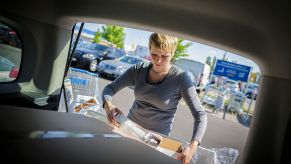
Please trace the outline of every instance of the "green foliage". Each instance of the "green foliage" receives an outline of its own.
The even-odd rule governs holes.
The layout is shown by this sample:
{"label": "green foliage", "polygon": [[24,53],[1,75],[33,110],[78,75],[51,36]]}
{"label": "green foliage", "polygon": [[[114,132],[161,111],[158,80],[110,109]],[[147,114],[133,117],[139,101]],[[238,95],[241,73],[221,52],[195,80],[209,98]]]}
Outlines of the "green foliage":
{"label": "green foliage", "polygon": [[101,40],[102,34],[100,30],[98,29],[96,33],[95,34],[94,39],[91,41],[94,42],[99,43]]}
{"label": "green foliage", "polygon": [[124,46],[124,41],[125,37],[124,28],[122,27],[111,25],[101,26],[102,31],[100,30],[97,31],[93,40],[93,42],[95,42],[99,43],[102,39],[108,42],[113,44],[114,45],[119,48],[123,48]]}
{"label": "green foliage", "polygon": [[182,39],[178,39],[178,43],[176,51],[171,61],[173,62],[177,61],[180,57],[186,57],[190,55],[188,54],[186,54],[187,49],[193,44],[190,42],[184,44],[181,42],[185,41]]}

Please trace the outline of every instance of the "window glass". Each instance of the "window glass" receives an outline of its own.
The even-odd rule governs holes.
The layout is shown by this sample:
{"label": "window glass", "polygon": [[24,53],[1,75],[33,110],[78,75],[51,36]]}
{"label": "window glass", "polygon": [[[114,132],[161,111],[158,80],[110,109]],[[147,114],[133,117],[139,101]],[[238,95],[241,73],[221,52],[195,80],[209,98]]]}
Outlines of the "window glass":
{"label": "window glass", "polygon": [[139,60],[135,58],[127,56],[123,57],[120,59],[120,61],[131,64],[136,64],[140,62],[142,62],[142,60]]}
{"label": "window glass", "polygon": [[119,54],[116,54],[120,57],[126,55],[126,53],[122,50],[117,49],[119,50],[115,51]]}
{"label": "window glass", "polygon": [[21,63],[22,53],[21,42],[18,35],[15,30],[14,30],[10,27],[4,23],[0,22],[0,82],[9,82],[14,81],[17,77],[19,73],[20,63]]}

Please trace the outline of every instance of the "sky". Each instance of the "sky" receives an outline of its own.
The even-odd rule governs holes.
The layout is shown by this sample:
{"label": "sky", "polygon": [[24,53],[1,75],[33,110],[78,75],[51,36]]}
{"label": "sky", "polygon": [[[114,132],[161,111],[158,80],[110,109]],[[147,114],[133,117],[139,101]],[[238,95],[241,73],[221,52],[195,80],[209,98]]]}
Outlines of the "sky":
{"label": "sky", "polygon": [[[225,52],[224,50],[219,49],[192,41],[188,41],[193,43],[192,44],[188,49],[186,53],[190,55],[190,56],[186,57],[188,58],[199,61],[205,63],[207,57],[210,56],[212,59],[215,55],[217,59],[222,59],[224,53],[225,54],[226,53],[226,58],[228,58],[228,61],[237,61],[238,64],[246,65],[251,67],[253,68],[253,72],[260,72],[260,70],[257,64],[251,60],[247,58],[243,57],[238,54],[234,54],[230,52]],[[149,37],[152,32],[135,29],[125,27],[124,31],[126,35],[125,36],[124,46],[131,46],[132,44],[139,45],[148,46],[148,41]],[[102,24],[89,23],[85,23],[85,24],[84,28],[93,31],[97,31],[97,29],[101,28]],[[187,42],[186,40],[185,43]]]}

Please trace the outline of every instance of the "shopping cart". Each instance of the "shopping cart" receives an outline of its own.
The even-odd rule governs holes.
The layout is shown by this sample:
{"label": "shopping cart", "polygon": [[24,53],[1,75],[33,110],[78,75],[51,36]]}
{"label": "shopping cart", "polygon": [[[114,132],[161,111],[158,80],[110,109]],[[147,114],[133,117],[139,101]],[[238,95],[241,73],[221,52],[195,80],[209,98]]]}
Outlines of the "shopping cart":
{"label": "shopping cart", "polygon": [[93,99],[97,102],[95,103],[100,106],[101,104],[101,99],[98,84],[98,75],[85,70],[74,68],[71,67],[68,72],[67,78],[65,79],[69,79],[71,84],[72,90],[72,94],[74,105],[74,107],[87,101],[91,99]]}
{"label": "shopping cart", "polygon": [[85,70],[74,68],[71,67],[68,72],[67,78],[69,78],[71,82],[73,90],[73,96],[76,97],[77,95],[81,95],[94,97],[98,95],[99,94],[98,87],[98,75],[94,73],[89,72]]}
{"label": "shopping cart", "polygon": [[201,101],[203,104],[207,104],[210,105],[215,106],[215,101],[216,99],[219,95],[219,87],[218,87],[214,85],[211,85],[207,86],[205,90],[204,95],[201,100]]}
{"label": "shopping cart", "polygon": [[228,107],[227,105],[227,110],[230,112],[236,113],[237,112],[242,108],[244,100],[245,100],[245,95],[241,92],[232,92],[230,95],[230,101]]}

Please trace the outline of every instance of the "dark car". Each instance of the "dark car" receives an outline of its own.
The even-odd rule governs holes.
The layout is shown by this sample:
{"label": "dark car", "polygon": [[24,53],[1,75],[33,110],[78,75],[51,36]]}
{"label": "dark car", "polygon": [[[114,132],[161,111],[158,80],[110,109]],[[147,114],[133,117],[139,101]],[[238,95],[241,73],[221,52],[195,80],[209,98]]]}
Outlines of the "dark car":
{"label": "dark car", "polygon": [[3,24],[0,24],[0,43],[5,44],[6,44],[19,48],[21,47],[20,41],[15,31],[13,30],[9,27]]}
{"label": "dark car", "polygon": [[124,50],[113,47],[111,47],[95,43],[91,43],[93,44],[82,44],[82,46],[79,46],[74,53],[72,60],[72,64],[75,65],[79,65],[87,67],[90,70],[88,71],[94,72],[97,70],[97,66],[100,61],[105,60],[112,59],[116,59],[125,55],[126,54]]}
{"label": "dark car", "polygon": [[256,84],[250,83],[246,86],[245,91],[245,93],[246,97],[250,98],[254,98],[252,99],[256,100],[258,89],[259,86]]}

